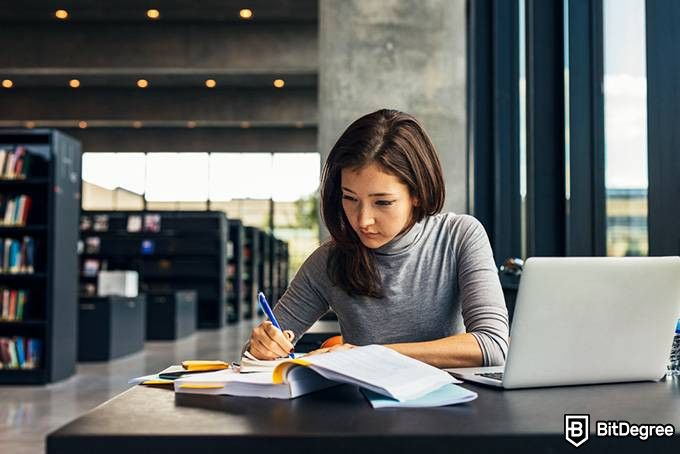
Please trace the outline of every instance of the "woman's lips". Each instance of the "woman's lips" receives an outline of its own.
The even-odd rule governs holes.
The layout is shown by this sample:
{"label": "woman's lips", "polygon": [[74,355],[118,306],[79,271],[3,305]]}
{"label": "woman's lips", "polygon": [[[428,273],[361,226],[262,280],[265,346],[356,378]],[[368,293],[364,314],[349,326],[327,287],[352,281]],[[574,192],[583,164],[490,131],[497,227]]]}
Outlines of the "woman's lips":
{"label": "woman's lips", "polygon": [[360,231],[360,232],[362,235],[371,238],[369,237],[374,237],[378,235],[378,233],[376,232],[370,232]]}

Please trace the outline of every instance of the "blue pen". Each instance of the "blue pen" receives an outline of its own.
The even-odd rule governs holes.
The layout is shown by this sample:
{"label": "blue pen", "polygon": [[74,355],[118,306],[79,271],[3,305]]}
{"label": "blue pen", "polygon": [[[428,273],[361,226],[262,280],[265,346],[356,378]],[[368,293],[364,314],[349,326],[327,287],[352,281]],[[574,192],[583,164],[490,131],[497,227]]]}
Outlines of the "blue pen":
{"label": "blue pen", "polygon": [[[260,306],[270,320],[273,325],[281,331],[283,331],[279,324],[270,307],[263,293],[259,291],[258,295],[258,299]],[[289,353],[289,357],[294,359],[295,357],[294,353]]]}

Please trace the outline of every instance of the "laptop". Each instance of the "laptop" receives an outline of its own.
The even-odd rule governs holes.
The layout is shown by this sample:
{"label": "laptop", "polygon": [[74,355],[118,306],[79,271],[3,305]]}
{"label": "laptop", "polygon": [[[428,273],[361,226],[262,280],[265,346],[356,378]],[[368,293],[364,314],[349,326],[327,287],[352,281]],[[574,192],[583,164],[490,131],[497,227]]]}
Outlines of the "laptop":
{"label": "laptop", "polygon": [[493,367],[447,369],[455,378],[509,389],[620,382],[658,380],[665,375],[677,320],[680,316],[680,257],[599,257],[549,258],[528,258],[522,273],[510,335],[511,339],[505,366]]}

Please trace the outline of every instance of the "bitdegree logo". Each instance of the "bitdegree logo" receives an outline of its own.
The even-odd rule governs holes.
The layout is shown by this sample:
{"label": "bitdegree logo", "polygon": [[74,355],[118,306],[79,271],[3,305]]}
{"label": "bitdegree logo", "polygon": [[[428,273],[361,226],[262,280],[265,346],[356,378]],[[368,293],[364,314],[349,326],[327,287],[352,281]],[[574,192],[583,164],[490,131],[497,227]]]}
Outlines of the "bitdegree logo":
{"label": "bitdegree logo", "polygon": [[596,433],[598,437],[636,437],[643,441],[651,437],[672,437],[676,431],[672,424],[632,424],[626,420],[616,421],[596,421]]}
{"label": "bitdegree logo", "polygon": [[[595,425],[596,429],[595,435],[598,437],[610,437],[621,438],[630,437],[645,441],[652,437],[672,437],[675,433],[675,427],[671,424],[636,424],[623,420],[612,420],[610,421],[596,421]],[[585,443],[589,438],[589,427],[590,415],[586,414],[564,414],[565,420],[564,434],[567,441],[577,448]]]}

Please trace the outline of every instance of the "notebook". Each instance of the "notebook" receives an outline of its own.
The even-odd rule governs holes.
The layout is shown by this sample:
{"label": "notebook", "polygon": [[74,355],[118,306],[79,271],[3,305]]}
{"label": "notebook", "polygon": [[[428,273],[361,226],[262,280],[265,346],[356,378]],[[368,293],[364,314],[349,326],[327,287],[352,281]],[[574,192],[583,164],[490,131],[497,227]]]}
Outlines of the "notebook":
{"label": "notebook", "polygon": [[420,398],[444,385],[459,382],[444,371],[396,352],[380,345],[370,345],[361,347],[282,361],[275,369],[273,373],[236,373],[231,369],[175,379],[175,392],[182,392],[208,394],[220,394],[282,398],[292,398],[340,383],[353,384],[401,402]]}
{"label": "notebook", "polygon": [[447,384],[417,399],[405,401],[400,401],[374,392],[366,389],[361,390],[364,395],[369,401],[373,408],[389,408],[393,407],[410,408],[417,408],[447,406],[472,401],[478,397],[477,393],[473,392],[455,384]]}

